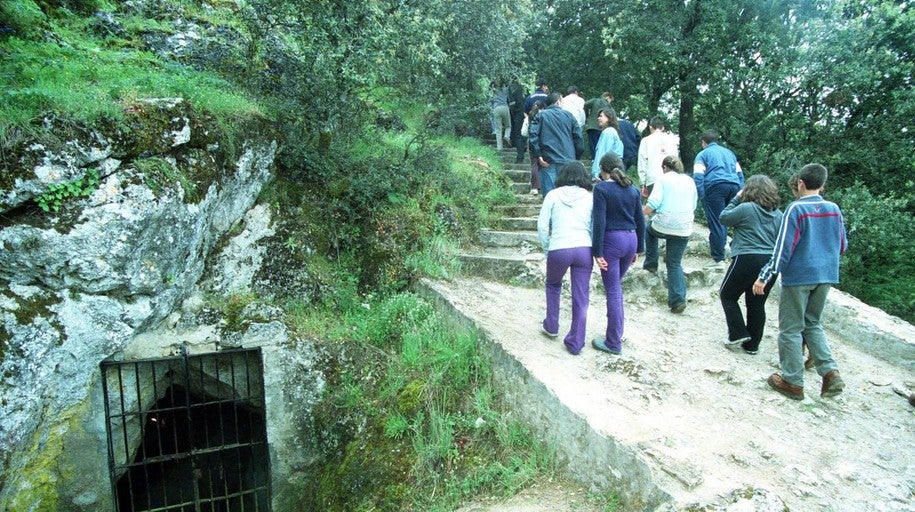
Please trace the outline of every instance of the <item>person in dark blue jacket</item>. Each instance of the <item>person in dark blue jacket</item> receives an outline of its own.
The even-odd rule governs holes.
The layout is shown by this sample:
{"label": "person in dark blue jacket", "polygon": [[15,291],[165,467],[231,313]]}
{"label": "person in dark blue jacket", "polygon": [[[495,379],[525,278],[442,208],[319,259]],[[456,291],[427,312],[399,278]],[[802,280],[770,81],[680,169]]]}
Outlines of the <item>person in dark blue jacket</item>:
{"label": "person in dark blue jacket", "polygon": [[622,156],[622,160],[624,165],[624,171],[628,171],[633,166],[637,165],[639,145],[641,140],[641,136],[633,123],[625,119],[619,118],[618,120],[620,135],[624,145],[624,151]]}
{"label": "person in dark blue jacket", "polygon": [[592,218],[592,254],[600,270],[606,296],[607,322],[605,336],[592,340],[592,347],[616,355],[621,354],[624,329],[624,305],[621,281],[627,270],[637,261],[637,255],[645,251],[645,223],[639,190],[634,186],[631,179],[624,173],[621,158],[611,151],[602,157],[599,164],[601,181],[594,187]]}
{"label": "person in dark blue jacket", "polygon": [[822,377],[821,396],[825,398],[839,395],[845,387],[841,379],[820,319],[830,287],[839,282],[839,258],[847,248],[847,236],[841,211],[837,205],[824,199],[820,194],[827,180],[827,170],[822,164],[806,164],[797,175],[798,199],[788,205],[782,220],[771,258],[761,270],[752,290],[757,295],[764,294],[767,283],[781,273],[781,290],[779,300],[779,326],[778,347],[781,373],[772,373],[767,382],[776,391],[794,400],[804,400],[804,362],[802,342],[806,342],[818,374]]}
{"label": "person in dark blue jacket", "polygon": [[537,89],[530,95],[526,99],[524,105],[524,112],[529,113],[534,106],[535,102],[539,101],[546,105],[549,94],[549,88],[545,80],[539,79],[537,83]]}
{"label": "person in dark blue jacket", "polygon": [[557,93],[553,93],[548,96],[547,105],[530,123],[529,130],[529,145],[532,158],[536,158],[540,166],[540,177],[541,193],[544,197],[554,188],[559,169],[567,163],[577,160],[583,152],[583,148],[580,127],[572,114],[561,108],[559,103],[561,96]]}

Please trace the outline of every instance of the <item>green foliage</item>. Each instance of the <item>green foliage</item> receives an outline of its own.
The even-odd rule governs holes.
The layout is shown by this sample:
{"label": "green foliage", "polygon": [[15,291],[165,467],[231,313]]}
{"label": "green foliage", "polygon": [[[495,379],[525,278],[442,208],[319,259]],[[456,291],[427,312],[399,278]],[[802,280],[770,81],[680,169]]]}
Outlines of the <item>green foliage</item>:
{"label": "green foliage", "polygon": [[200,198],[195,183],[183,172],[165,159],[158,157],[136,159],[133,165],[139,171],[143,173],[144,182],[154,193],[159,194],[164,189],[175,184],[181,187],[184,193],[184,201],[191,203],[199,202]]}
{"label": "green foliage", "polygon": [[[436,120],[454,119],[484,103],[482,92],[476,85],[480,77],[506,77],[516,72],[516,66],[521,60],[522,46],[508,41],[524,41],[524,22],[530,5],[524,0],[514,0],[486,6],[470,1],[387,0],[341,3],[319,0],[253,0],[241,11],[246,33],[251,39],[247,49],[248,82],[267,94],[283,98],[289,122],[301,124],[304,132],[329,138],[343,136],[354,127],[364,97],[390,87],[428,101],[439,113]],[[295,50],[292,54],[276,55],[276,40]]]}
{"label": "green foliage", "polygon": [[907,212],[913,210],[913,197],[900,198],[894,194],[887,197],[874,196],[865,186],[856,183],[856,186],[836,192],[830,196],[842,209],[849,240],[849,248],[841,260],[841,281],[840,288],[871,304],[915,324],[915,246],[912,242],[915,238],[915,227],[907,219],[911,218]]}
{"label": "green foliage", "polygon": [[[515,200],[493,153],[491,163],[470,155],[481,150],[479,142],[454,139],[417,138],[408,132],[386,132],[368,126],[363,132],[352,134],[346,145],[334,142],[331,152],[321,155],[300,146],[286,147],[280,155],[279,188],[293,191],[277,198],[280,210],[301,211],[301,219],[320,219],[320,224],[304,225],[299,229],[309,234],[295,237],[312,240],[319,252],[352,261],[360,289],[381,291],[402,288],[422,275],[449,276],[456,271],[457,264],[453,255],[458,241],[470,239],[483,224],[492,205]],[[408,126],[416,121],[406,117]]]}
{"label": "green foliage", "polygon": [[0,32],[0,38],[4,38],[10,35],[17,35],[27,37],[33,37],[42,26],[46,20],[46,16],[34,1],[30,0],[6,0],[0,3],[0,20],[3,20],[2,32]]}
{"label": "green foliage", "polygon": [[82,178],[69,182],[49,185],[46,192],[37,197],[36,202],[43,211],[48,212],[52,211],[57,212],[64,203],[72,199],[83,197],[88,197],[97,187],[100,181],[99,170],[94,168],[87,170]]}
{"label": "green foliage", "polygon": [[250,293],[234,293],[222,300],[217,306],[221,311],[226,323],[223,328],[225,332],[242,332],[246,326],[242,317],[242,313],[245,307],[255,301],[256,297]]}
{"label": "green foliage", "polygon": [[168,63],[151,54],[140,51],[128,51],[108,45],[105,41],[92,35],[87,19],[69,15],[55,19],[56,37],[63,41],[34,40],[14,36],[4,41],[4,49],[0,59],[0,131],[5,132],[14,127],[29,129],[32,121],[52,112],[58,112],[75,121],[90,123],[105,119],[123,119],[125,109],[129,109],[139,97],[183,97],[196,107],[224,119],[240,116],[262,115],[265,109],[227,81],[212,74]]}
{"label": "green foliage", "polygon": [[[350,358],[368,362],[349,366],[328,388],[326,422],[339,426],[351,417],[369,421],[348,444],[344,453],[329,453],[315,485],[313,507],[325,510],[350,510],[362,507],[397,510],[451,510],[463,500],[484,493],[509,494],[556,470],[556,454],[534,438],[526,427],[505,414],[493,390],[489,360],[480,352],[478,333],[455,326],[427,301],[411,294],[402,293],[384,297],[359,296],[347,302],[359,305],[345,311],[296,311],[289,319],[306,336],[329,336],[328,341],[342,344]],[[323,328],[328,318],[346,327],[329,332]],[[350,458],[358,453],[358,468]]]}

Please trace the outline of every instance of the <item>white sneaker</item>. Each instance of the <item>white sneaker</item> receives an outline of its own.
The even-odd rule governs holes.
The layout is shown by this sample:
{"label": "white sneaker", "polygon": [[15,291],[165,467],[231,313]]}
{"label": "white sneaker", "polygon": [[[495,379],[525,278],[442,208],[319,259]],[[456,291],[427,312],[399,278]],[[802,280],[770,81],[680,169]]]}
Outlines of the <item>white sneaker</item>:
{"label": "white sneaker", "polygon": [[738,351],[742,349],[742,344],[745,342],[750,341],[749,337],[744,338],[732,341],[728,340],[723,343],[726,348],[732,351]]}
{"label": "white sneaker", "polygon": [[703,268],[710,270],[717,270],[724,271],[726,268],[726,262],[722,260],[723,261],[709,263]]}
{"label": "white sneaker", "polygon": [[535,188],[532,188],[530,192],[531,195],[537,195],[539,194],[539,190]]}
{"label": "white sneaker", "polygon": [[546,330],[541,324],[540,328],[540,332],[544,335],[551,338],[555,338],[558,337],[559,333],[552,333]]}

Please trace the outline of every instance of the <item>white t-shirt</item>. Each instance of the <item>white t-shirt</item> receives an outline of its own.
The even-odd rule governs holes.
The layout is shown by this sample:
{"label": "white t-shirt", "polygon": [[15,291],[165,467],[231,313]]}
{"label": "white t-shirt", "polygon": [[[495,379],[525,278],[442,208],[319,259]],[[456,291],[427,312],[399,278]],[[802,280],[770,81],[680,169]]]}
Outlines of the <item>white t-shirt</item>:
{"label": "white t-shirt", "polygon": [[642,139],[639,147],[638,156],[638,173],[641,184],[644,186],[653,185],[663,174],[662,165],[664,158],[671,155],[678,156],[679,142],[679,138],[675,135],[668,132],[658,131],[647,136]]}
{"label": "white t-shirt", "polygon": [[563,97],[561,101],[561,107],[573,114],[580,128],[585,124],[586,120],[584,109],[585,100],[576,94],[570,94],[570,95]]}

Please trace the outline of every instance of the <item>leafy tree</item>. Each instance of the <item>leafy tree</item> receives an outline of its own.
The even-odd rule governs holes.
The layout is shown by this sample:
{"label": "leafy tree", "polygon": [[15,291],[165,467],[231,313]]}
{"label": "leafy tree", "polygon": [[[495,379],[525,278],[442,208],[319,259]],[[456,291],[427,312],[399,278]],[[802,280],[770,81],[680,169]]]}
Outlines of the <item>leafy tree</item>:
{"label": "leafy tree", "polygon": [[364,96],[377,96],[382,88],[401,89],[434,102],[443,97],[463,97],[465,103],[485,103],[485,99],[477,96],[480,78],[508,77],[522,50],[511,42],[517,38],[524,39],[522,23],[527,4],[522,0],[503,1],[485,9],[470,1],[381,0],[370,2],[347,2],[336,0],[252,0],[245,5],[246,28],[251,36],[250,58],[259,72],[257,82],[289,104],[302,126],[302,132],[315,130],[325,134],[324,145],[328,144],[330,134],[358,125]]}

